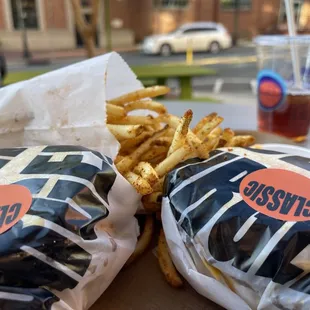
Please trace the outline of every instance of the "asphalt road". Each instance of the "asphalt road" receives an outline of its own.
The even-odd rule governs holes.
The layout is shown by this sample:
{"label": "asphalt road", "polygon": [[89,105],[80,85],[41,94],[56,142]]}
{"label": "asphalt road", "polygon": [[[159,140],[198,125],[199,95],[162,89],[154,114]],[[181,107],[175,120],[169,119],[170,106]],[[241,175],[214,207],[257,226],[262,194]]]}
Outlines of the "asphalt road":
{"label": "asphalt road", "polygon": [[[245,61],[251,56],[255,56],[255,49],[252,47],[235,47],[228,50],[222,51],[216,56],[208,53],[194,53],[194,61],[201,61],[203,66],[208,66],[209,68],[213,68],[217,71],[217,75],[213,77],[194,78],[193,85],[195,90],[199,90],[212,91],[217,80],[222,80],[223,84],[220,91],[242,91],[247,92],[251,91],[250,84],[251,80],[255,79],[256,73],[256,63]],[[185,54],[178,54],[168,57],[143,55],[139,52],[124,52],[120,54],[130,66],[152,64],[156,64],[174,62],[180,62],[185,61]],[[76,58],[72,59],[56,60],[49,65],[35,66],[28,66],[21,63],[9,64],[9,71],[15,71],[52,70],[83,60],[80,58]],[[237,64],[233,61],[225,64],[211,64],[205,65],[202,63],[224,58],[230,59],[233,57],[237,57],[241,60]],[[175,85],[175,81],[171,81],[172,86]],[[244,63],[241,59],[245,59]]]}

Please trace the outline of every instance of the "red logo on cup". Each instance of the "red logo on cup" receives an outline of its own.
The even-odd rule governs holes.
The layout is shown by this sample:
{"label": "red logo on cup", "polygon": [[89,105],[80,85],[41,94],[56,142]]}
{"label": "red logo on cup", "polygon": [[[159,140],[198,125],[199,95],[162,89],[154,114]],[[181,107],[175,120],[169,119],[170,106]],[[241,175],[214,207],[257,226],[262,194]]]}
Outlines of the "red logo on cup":
{"label": "red logo on cup", "polygon": [[0,234],[2,234],[13,226],[27,213],[31,206],[32,202],[32,196],[30,191],[26,187],[15,184],[10,185],[0,185]]}
{"label": "red logo on cup", "polygon": [[273,111],[280,107],[284,103],[286,95],[286,86],[284,80],[279,75],[272,71],[268,70],[264,70],[259,73],[258,78],[258,99],[259,105],[262,110],[269,111]]}
{"label": "red logo on cup", "polygon": [[262,82],[259,86],[259,99],[262,105],[267,108],[272,108],[276,106],[282,98],[282,94],[281,87],[277,84],[271,81],[262,81]]}
{"label": "red logo on cup", "polygon": [[310,221],[310,179],[297,173],[281,169],[261,169],[263,170],[258,170],[246,176],[242,181],[240,185],[240,193],[245,202],[253,209],[270,217],[285,221]]}

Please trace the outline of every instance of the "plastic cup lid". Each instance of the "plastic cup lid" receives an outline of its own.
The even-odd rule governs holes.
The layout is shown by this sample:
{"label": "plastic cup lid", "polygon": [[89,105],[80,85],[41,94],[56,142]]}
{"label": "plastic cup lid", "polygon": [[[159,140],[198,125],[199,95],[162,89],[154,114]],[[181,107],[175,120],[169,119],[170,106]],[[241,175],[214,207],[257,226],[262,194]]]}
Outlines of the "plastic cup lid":
{"label": "plastic cup lid", "polygon": [[254,43],[258,45],[265,46],[286,45],[290,43],[300,44],[304,44],[309,45],[310,43],[310,35],[299,35],[295,36],[283,35],[266,35],[262,36],[258,36],[253,39]]}

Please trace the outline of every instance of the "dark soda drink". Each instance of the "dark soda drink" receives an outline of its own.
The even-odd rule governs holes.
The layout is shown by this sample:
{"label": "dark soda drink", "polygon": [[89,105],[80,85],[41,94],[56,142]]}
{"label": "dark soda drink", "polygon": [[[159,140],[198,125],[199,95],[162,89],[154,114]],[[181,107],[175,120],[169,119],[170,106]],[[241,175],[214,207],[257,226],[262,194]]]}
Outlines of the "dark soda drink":
{"label": "dark soda drink", "polygon": [[[299,94],[294,92],[294,94],[287,94],[279,107],[275,109],[262,109],[259,105],[258,118],[258,126],[261,131],[271,132],[297,140],[303,141],[308,134],[310,119],[310,93],[306,94]],[[268,105],[269,101],[271,107],[278,99],[278,94],[270,90],[270,92],[261,90],[259,93],[260,98]]]}
{"label": "dark soda drink", "polygon": [[257,76],[258,112],[258,126],[259,130],[284,136],[290,138],[295,141],[300,142],[306,139],[308,135],[310,122],[310,35],[298,35],[294,36],[286,35],[263,35],[255,38],[257,57],[257,64],[258,72]]}

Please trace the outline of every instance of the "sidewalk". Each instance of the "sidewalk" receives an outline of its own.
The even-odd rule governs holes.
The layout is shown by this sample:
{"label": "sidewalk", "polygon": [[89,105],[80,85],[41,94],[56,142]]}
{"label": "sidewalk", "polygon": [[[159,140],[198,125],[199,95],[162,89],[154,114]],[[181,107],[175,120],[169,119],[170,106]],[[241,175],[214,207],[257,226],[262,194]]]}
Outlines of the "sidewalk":
{"label": "sidewalk", "polygon": [[[80,48],[78,49],[67,50],[43,51],[31,51],[31,56],[32,54],[31,61],[37,62],[46,60],[52,62],[56,60],[64,60],[78,58],[84,59],[86,56],[86,52],[84,48]],[[22,52],[16,51],[4,51],[4,54],[9,65],[16,64],[23,64],[26,62],[23,58]],[[113,49],[113,51],[120,52],[125,52],[136,51],[140,48],[138,45],[130,47],[118,48]],[[98,55],[108,52],[103,48],[99,48],[96,50]]]}

